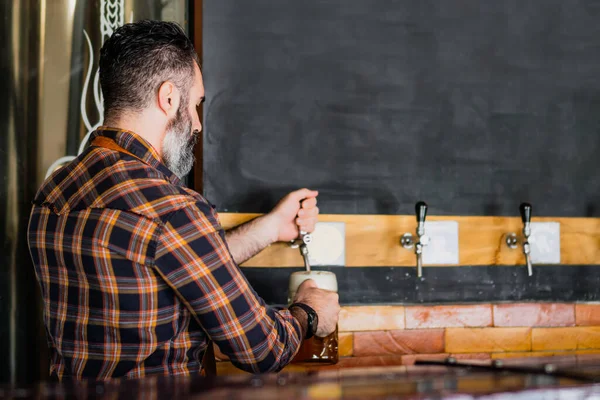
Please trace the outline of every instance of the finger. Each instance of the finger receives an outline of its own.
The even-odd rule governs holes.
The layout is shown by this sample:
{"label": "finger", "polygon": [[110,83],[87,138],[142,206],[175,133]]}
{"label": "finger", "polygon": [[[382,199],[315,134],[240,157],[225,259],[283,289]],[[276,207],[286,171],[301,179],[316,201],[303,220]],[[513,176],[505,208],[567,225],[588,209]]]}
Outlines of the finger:
{"label": "finger", "polygon": [[302,231],[306,232],[310,234],[314,232],[315,228],[315,224],[306,224],[302,226]]}
{"label": "finger", "polygon": [[318,221],[318,217],[315,215],[306,215],[306,214],[302,216],[296,218],[296,224],[299,226],[314,226]]}
{"label": "finger", "polygon": [[303,218],[314,218],[318,216],[319,214],[319,209],[316,207],[309,209],[301,209],[298,213],[298,217]]}
{"label": "finger", "polygon": [[290,193],[289,196],[296,201],[300,202],[304,199],[314,198],[318,196],[318,191],[309,190],[309,189],[304,188]]}
{"label": "finger", "polygon": [[[296,221],[296,223],[298,226],[307,227],[312,227],[314,230],[314,227],[318,221],[316,218],[301,218]],[[307,229],[302,229],[305,230]]]}
{"label": "finger", "polygon": [[317,199],[313,197],[314,198],[308,198],[302,201],[302,208],[305,209],[311,209],[315,207],[317,203]]}
{"label": "finger", "polygon": [[297,223],[295,224],[301,227],[313,226],[313,228],[315,223],[316,223],[315,219],[309,218],[306,219],[302,218],[297,218],[295,222]]}

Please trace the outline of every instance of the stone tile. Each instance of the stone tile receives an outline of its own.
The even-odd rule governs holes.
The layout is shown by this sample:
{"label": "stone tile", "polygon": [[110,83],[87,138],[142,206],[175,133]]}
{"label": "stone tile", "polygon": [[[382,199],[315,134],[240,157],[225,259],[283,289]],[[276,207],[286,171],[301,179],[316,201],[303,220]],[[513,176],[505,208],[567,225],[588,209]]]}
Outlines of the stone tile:
{"label": "stone tile", "polygon": [[575,304],[576,325],[581,326],[593,326],[595,325],[600,326],[600,304]]}
{"label": "stone tile", "polygon": [[573,350],[596,349],[600,349],[600,327],[570,327],[566,328],[534,328],[532,335],[532,348],[534,351],[545,350]]}
{"label": "stone tile", "polygon": [[469,353],[517,351],[527,351],[531,350],[531,328],[447,328],[445,338],[446,346],[445,351],[451,353]]}
{"label": "stone tile", "polygon": [[440,329],[427,329],[423,330],[402,330],[388,331],[366,332],[354,332],[354,356],[360,356],[416,354],[422,353],[427,354],[443,353],[444,345],[444,330]]}
{"label": "stone tile", "polygon": [[491,305],[487,304],[481,305],[455,305],[433,306],[409,306],[405,308],[406,320],[406,329],[427,328],[464,327],[484,327],[492,325],[492,316]]}
{"label": "stone tile", "polygon": [[575,326],[575,304],[551,303],[520,303],[518,304],[499,304],[493,306],[493,322],[495,327],[544,327]]}
{"label": "stone tile", "polygon": [[404,329],[405,325],[405,310],[404,306],[349,306],[341,308],[338,326],[339,332],[344,332],[388,330]]}

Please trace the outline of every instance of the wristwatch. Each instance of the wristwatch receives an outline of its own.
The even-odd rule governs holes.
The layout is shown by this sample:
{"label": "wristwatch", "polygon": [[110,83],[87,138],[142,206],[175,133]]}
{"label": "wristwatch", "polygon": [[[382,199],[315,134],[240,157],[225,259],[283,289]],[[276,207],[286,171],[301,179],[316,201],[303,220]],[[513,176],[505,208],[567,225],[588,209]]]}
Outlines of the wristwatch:
{"label": "wristwatch", "polygon": [[314,336],[317,330],[318,322],[318,316],[315,310],[311,307],[303,303],[293,303],[287,308],[291,309],[294,307],[298,307],[302,309],[306,312],[307,316],[307,332],[304,339],[309,339]]}

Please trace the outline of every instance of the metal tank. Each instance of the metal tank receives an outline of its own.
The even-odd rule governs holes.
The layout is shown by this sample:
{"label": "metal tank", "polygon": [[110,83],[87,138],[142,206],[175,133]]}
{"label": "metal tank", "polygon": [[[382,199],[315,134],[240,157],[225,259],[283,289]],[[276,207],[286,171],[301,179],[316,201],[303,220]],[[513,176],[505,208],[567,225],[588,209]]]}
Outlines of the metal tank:
{"label": "metal tank", "polygon": [[178,22],[187,30],[188,0],[7,0],[0,3],[0,126],[0,278],[0,383],[24,383],[47,379],[48,355],[40,305],[41,299],[26,241],[26,233],[31,202],[39,186],[48,172],[77,155],[84,136],[101,123],[102,102],[97,75],[98,54],[102,44],[115,28],[126,22],[144,19],[160,19]]}

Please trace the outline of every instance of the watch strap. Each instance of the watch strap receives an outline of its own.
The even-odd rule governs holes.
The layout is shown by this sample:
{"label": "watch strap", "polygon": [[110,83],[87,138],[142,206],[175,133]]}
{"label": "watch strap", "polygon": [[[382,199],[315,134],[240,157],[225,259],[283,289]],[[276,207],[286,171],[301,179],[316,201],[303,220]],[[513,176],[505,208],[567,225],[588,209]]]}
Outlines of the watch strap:
{"label": "watch strap", "polygon": [[313,330],[313,324],[315,320],[318,325],[318,316],[315,310],[311,307],[304,303],[293,303],[287,308],[290,309],[294,307],[298,307],[302,309],[306,312],[307,316],[307,331],[306,335],[304,339],[309,339],[315,335],[316,329]]}

